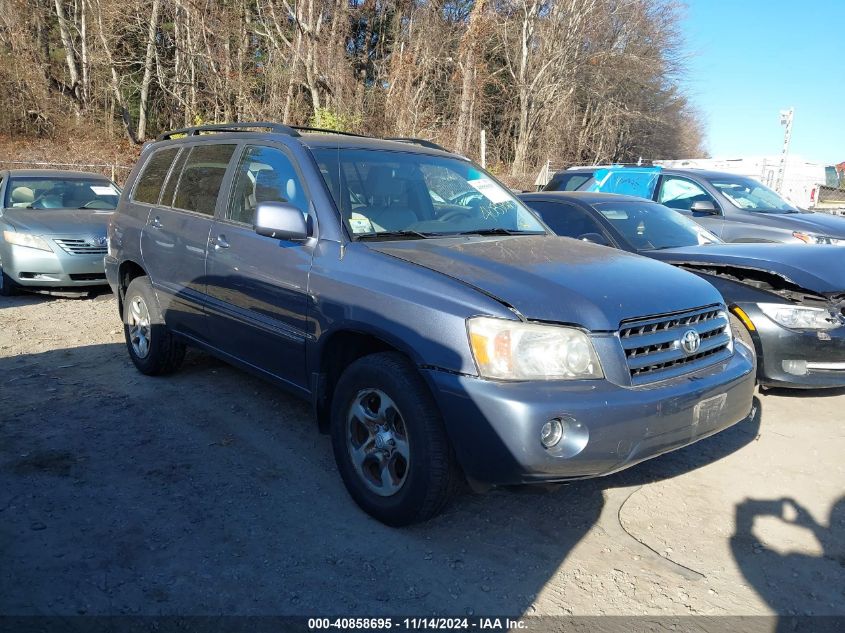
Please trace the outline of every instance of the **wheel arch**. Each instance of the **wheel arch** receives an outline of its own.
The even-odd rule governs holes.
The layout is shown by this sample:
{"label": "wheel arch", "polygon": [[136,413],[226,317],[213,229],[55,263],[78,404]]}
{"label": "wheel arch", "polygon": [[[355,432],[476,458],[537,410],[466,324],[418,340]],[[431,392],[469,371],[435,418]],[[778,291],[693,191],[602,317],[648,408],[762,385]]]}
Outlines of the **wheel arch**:
{"label": "wheel arch", "polygon": [[125,260],[120,265],[118,271],[118,291],[117,295],[119,312],[123,319],[123,305],[126,291],[131,281],[138,277],[147,275],[147,273],[141,265],[132,260]]}
{"label": "wheel arch", "polygon": [[313,356],[312,386],[313,404],[319,430],[324,433],[329,431],[331,403],[337,383],[344,370],[356,360],[375,353],[389,351],[398,352],[409,358],[416,367],[421,361],[416,353],[391,335],[359,325],[350,324],[323,335]]}

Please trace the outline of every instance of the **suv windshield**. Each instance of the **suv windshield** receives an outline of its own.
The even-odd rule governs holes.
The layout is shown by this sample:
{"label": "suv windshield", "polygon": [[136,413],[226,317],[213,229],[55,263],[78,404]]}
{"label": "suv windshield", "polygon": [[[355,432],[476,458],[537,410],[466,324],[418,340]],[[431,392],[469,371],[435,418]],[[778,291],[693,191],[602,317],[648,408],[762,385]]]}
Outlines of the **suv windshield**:
{"label": "suv windshield", "polygon": [[379,150],[322,148],[312,150],[325,180],[349,230],[356,237],[386,237],[399,233],[410,238],[471,233],[514,233],[546,234],[545,229],[532,213],[507,190],[479,168],[464,160],[424,154]]}
{"label": "suv windshield", "polygon": [[655,203],[645,202],[620,201],[594,204],[594,207],[601,213],[632,247],[639,251],[654,250],[701,245],[721,242],[717,237],[693,221],[671,209]]}
{"label": "suv windshield", "polygon": [[798,209],[780,197],[777,193],[751,178],[729,176],[710,179],[707,180],[723,195],[732,203],[739,208],[750,211],[768,213],[800,213]]}
{"label": "suv windshield", "polygon": [[112,210],[116,208],[121,193],[116,185],[109,180],[93,178],[31,177],[12,177],[6,189],[5,199],[3,203],[4,208],[51,209],[77,209]]}

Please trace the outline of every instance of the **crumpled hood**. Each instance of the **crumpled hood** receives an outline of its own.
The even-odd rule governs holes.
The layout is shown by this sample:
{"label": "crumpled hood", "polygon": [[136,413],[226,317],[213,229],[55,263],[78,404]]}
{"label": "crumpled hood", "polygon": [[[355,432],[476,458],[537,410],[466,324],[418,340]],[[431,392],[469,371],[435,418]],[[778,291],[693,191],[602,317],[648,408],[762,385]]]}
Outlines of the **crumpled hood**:
{"label": "crumpled hood", "polygon": [[759,216],[761,225],[774,227],[823,235],[840,239],[845,239],[845,218],[828,214],[816,212],[788,213],[783,214],[767,213],[754,214],[754,218]]}
{"label": "crumpled hood", "polygon": [[11,208],[3,211],[2,219],[18,231],[33,233],[39,235],[78,235],[105,236],[108,222],[115,211],[91,210],[31,209]]}
{"label": "crumpled hood", "polygon": [[723,302],[721,296],[712,285],[692,274],[657,261],[613,249],[563,237],[540,236],[451,238],[367,243],[371,249],[444,274],[472,286],[514,308],[528,319],[580,325],[594,331],[615,331],[623,319],[680,311]]}
{"label": "crumpled hood", "polygon": [[649,251],[649,256],[671,264],[710,265],[758,270],[779,275],[788,281],[806,290],[821,294],[840,294],[845,292],[845,246],[757,243],[715,244]]}

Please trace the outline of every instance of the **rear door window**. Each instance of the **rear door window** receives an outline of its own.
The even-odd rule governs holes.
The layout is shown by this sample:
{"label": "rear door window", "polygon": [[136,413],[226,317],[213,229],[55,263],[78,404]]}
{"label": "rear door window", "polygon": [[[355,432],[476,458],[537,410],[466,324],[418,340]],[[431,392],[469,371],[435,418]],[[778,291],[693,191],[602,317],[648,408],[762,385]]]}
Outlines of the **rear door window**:
{"label": "rear door window", "polygon": [[174,147],[159,150],[152,154],[148,160],[135,186],[132,197],[133,201],[150,204],[158,204],[162,187],[179,148]]}
{"label": "rear door window", "polygon": [[173,207],[206,215],[214,215],[217,199],[229,162],[235,150],[236,144],[215,144],[198,145],[193,147],[185,163],[174,197]]}

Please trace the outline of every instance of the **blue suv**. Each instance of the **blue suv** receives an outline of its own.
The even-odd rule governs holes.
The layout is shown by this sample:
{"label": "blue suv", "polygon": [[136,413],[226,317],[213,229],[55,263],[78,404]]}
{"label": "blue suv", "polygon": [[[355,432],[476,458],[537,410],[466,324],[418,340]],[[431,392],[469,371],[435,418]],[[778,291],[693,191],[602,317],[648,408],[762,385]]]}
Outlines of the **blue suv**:
{"label": "blue suv", "polygon": [[368,513],[389,525],[405,525],[437,515],[464,478],[476,488],[534,482],[557,482],[611,473],[717,432],[750,416],[754,383],[751,354],[743,345],[735,348],[723,299],[710,284],[673,266],[600,246],[553,236],[533,212],[477,165],[426,142],[333,134],[270,123],[238,124],[179,129],[146,146],[126,185],[110,227],[106,269],[124,324],[128,354],[141,373],[161,376],[177,369],[189,344],[270,380],[311,402],[320,429],[330,433],[338,469],[352,497]]}

